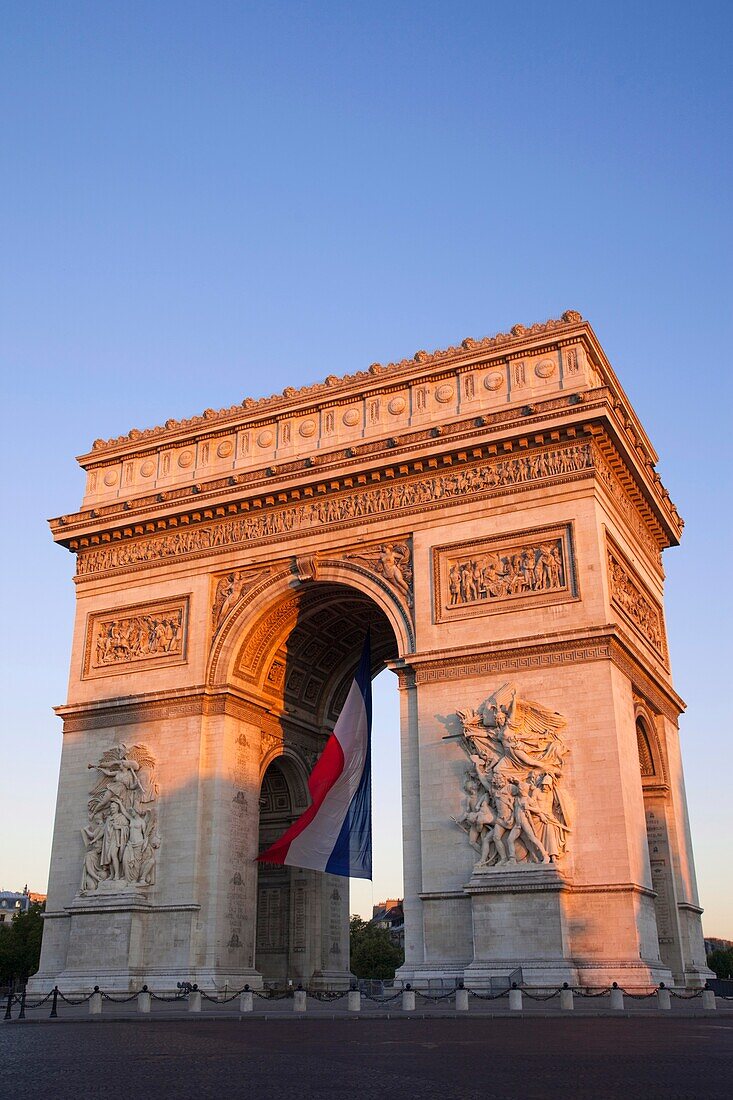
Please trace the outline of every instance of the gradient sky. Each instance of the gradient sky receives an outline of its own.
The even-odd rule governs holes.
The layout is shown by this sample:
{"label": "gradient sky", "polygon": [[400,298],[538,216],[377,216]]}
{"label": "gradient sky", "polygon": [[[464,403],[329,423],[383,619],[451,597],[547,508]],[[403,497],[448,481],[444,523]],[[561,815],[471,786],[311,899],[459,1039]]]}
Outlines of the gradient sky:
{"label": "gradient sky", "polygon": [[[0,887],[45,890],[61,737],[51,706],[65,700],[73,610],[72,557],[52,544],[45,519],[78,508],[84,483],[73,457],[105,437],[410,355],[579,309],[591,321],[660,454],[662,477],[688,523],[681,548],[666,552],[668,633],[677,689],[689,704],[680,728],[706,933],[733,937],[730,762],[731,482],[726,454],[731,411],[731,8],[730,3],[432,3],[158,2],[34,3],[0,3],[1,197],[0,348],[4,370],[3,578]],[[375,684],[376,900],[402,891],[395,833],[400,832],[396,692],[387,672]],[[364,913],[373,899],[369,886],[354,892],[352,908]]]}

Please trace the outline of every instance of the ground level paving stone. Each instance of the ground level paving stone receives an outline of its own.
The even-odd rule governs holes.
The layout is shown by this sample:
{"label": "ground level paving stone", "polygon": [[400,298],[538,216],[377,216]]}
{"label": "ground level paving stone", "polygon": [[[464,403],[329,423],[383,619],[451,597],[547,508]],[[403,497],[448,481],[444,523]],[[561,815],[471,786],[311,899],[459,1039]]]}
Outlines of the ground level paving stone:
{"label": "ground level paving stone", "polygon": [[430,1100],[530,1100],[592,1098],[704,1098],[708,1100],[729,1097],[733,1068],[733,1018],[709,1017],[475,1017],[455,1019],[419,1017],[383,1018],[230,1018],[59,1020],[35,1024],[14,1022],[0,1026],[0,1088],[4,1095],[47,1096],[54,1099],[107,1097],[244,1097],[285,1100],[306,1097],[387,1100],[392,1096]]}

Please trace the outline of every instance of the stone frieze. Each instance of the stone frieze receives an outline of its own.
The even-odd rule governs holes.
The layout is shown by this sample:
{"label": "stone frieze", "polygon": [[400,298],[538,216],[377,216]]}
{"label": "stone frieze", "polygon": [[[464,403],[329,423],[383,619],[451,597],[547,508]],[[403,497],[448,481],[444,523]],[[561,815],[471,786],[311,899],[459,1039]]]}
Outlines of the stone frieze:
{"label": "stone frieze", "polygon": [[562,447],[546,448],[528,453],[489,460],[483,463],[332,495],[209,524],[82,551],[78,556],[77,575],[82,576],[166,560],[234,545],[243,545],[289,535],[310,534],[314,528],[356,521],[366,522],[372,517],[430,507],[545,479],[570,476],[594,468],[594,454],[591,442],[586,441]]}

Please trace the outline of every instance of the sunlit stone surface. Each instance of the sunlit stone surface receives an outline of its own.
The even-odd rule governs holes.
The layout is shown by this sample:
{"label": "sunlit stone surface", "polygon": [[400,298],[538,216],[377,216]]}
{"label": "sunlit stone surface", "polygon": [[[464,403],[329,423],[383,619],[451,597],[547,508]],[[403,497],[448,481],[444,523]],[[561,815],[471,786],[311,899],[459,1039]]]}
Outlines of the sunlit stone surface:
{"label": "sunlit stone surface", "polygon": [[41,969],[31,988],[172,988],[183,979],[221,988],[292,979],[326,987],[348,984],[348,882],[328,875],[256,866],[254,856],[308,804],[307,777],[345,696],[368,623],[372,627],[375,673],[387,661],[400,682],[407,981],[460,977],[477,988],[518,970],[528,984],[700,985],[706,971],[677,733],[681,703],[672,686],[664,626],[661,550],[678,541],[683,524],[654,470],[656,455],[588,324],[571,311],[563,318],[361,373],[104,442],[79,460],[89,474],[82,511],[51,521],[54,538],[77,555],[77,609],[68,703],[61,707],[64,741]]}

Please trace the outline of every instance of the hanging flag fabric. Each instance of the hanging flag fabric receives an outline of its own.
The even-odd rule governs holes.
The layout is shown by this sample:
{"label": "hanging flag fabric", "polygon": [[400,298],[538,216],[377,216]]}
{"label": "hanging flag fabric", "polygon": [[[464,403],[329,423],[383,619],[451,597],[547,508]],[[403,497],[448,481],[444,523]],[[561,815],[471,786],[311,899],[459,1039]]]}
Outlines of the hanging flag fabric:
{"label": "hanging flag fabric", "polygon": [[371,726],[372,714],[370,636],[367,632],[358,670],[334,729],[308,780],[312,803],[308,808],[271,847],[257,857],[259,861],[313,869],[343,876],[372,879],[371,781]]}

